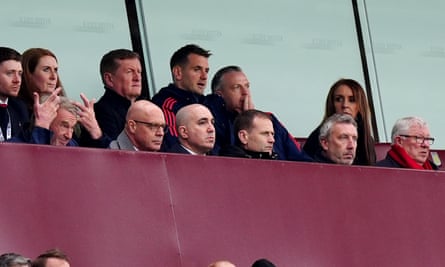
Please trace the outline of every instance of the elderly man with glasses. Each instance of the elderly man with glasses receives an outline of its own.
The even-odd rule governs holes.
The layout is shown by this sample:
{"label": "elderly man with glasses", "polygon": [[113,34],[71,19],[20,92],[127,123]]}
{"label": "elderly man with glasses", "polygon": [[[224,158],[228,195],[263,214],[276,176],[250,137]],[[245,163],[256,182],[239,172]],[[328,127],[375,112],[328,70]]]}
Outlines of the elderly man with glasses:
{"label": "elderly man with glasses", "polygon": [[430,146],[434,143],[434,139],[431,135],[427,123],[422,118],[416,117],[407,117],[397,120],[392,130],[392,143],[391,148],[388,152],[386,158],[376,163],[377,166],[385,167],[404,168],[430,170],[435,170],[438,168],[435,164],[428,160],[430,152]]}
{"label": "elderly man with glasses", "polygon": [[162,110],[158,106],[147,100],[140,100],[133,103],[128,110],[124,130],[118,135],[117,139],[111,142],[110,147],[112,149],[139,151],[159,151],[167,128]]}

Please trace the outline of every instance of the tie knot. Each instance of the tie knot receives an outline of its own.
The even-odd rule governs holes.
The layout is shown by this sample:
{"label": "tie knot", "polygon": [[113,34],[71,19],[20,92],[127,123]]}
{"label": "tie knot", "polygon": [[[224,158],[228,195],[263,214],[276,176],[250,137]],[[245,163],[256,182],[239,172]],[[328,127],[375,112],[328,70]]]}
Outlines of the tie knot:
{"label": "tie knot", "polygon": [[0,108],[7,108],[8,104],[4,103],[0,103]]}

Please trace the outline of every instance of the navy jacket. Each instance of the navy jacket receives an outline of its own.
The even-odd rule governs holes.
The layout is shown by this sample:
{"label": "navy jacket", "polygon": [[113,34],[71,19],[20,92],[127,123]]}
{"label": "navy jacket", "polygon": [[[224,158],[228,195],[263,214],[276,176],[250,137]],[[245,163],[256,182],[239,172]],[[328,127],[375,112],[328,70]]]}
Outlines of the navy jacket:
{"label": "navy jacket", "polygon": [[90,147],[108,148],[108,147],[112,140],[115,140],[120,133],[124,128],[126,121],[126,116],[128,109],[131,105],[131,101],[119,95],[112,90],[105,87],[105,92],[98,102],[94,104],[94,108],[96,119],[103,133],[103,137],[98,140],[93,140],[87,131],[83,127],[79,145]]}
{"label": "navy jacket", "polygon": [[[9,113],[9,119],[11,123],[11,138],[18,135],[27,127],[29,127],[29,116],[28,111],[24,102],[17,98],[9,97],[8,100],[7,113]],[[7,125],[7,121],[2,121],[4,119],[7,120],[8,116],[6,115],[3,119],[1,115],[0,120],[1,121],[0,125],[4,123]],[[3,132],[4,139],[8,139],[7,138],[6,132]]]}
{"label": "navy jacket", "polygon": [[169,84],[168,86],[163,88],[156,94],[152,97],[152,102],[159,106],[162,110],[165,116],[166,122],[169,127],[169,131],[164,135],[163,143],[161,151],[168,151],[171,147],[177,143],[176,118],[176,114],[180,108],[184,107],[184,106],[197,103],[202,104],[204,100],[204,96],[200,95],[181,89],[177,87],[173,84]]}
{"label": "navy jacket", "polygon": [[[16,136],[10,140],[10,142],[15,143],[22,143],[39,144],[43,144],[50,145],[50,142],[53,134],[50,130],[36,126],[31,130],[33,131],[22,132],[25,133],[17,136]],[[71,139],[67,144],[66,146],[78,146],[78,143],[73,139]]]}
{"label": "navy jacket", "polygon": [[[204,103],[211,111],[215,119],[216,141],[214,152],[219,155],[219,148],[230,145],[235,145],[235,134],[233,129],[234,121],[237,115],[236,112],[227,111],[225,103],[222,97],[216,94],[210,94],[205,97]],[[270,113],[275,133],[275,141],[273,150],[278,154],[277,159],[281,160],[300,161],[313,161],[310,157],[300,149],[296,141],[281,123],[273,114]]]}
{"label": "navy jacket", "polygon": [[[375,166],[382,167],[399,168],[404,168],[399,164],[391,157],[390,157],[388,153],[385,158],[385,159],[378,161],[375,165]],[[434,162],[429,161],[431,166],[432,166],[433,170],[438,170],[438,166],[433,163]]]}

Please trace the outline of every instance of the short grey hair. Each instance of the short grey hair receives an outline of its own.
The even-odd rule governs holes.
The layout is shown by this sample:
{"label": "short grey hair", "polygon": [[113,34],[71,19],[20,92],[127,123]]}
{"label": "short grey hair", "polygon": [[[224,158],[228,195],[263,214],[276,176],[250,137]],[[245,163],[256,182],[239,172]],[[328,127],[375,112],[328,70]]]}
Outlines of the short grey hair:
{"label": "short grey hair", "polygon": [[357,123],[352,116],[351,116],[347,114],[342,114],[336,113],[327,118],[320,128],[319,140],[324,140],[326,139],[330,136],[332,128],[335,124],[352,124],[356,129],[357,127]]}
{"label": "short grey hair", "polygon": [[428,126],[425,120],[419,117],[413,116],[409,116],[411,117],[406,117],[398,119],[395,123],[392,129],[391,135],[391,139],[393,144],[395,143],[395,138],[400,135],[407,134],[408,134],[410,128],[414,126],[418,126],[422,128],[428,127]]}
{"label": "short grey hair", "polygon": [[[59,108],[65,109],[66,110],[74,115],[78,116],[77,115],[78,113],[78,109],[73,103],[70,99],[64,96],[59,96]],[[40,97],[40,103],[42,103],[46,101],[51,95],[52,94],[42,94]]]}
{"label": "short grey hair", "polygon": [[20,266],[26,266],[30,267],[31,265],[31,260],[19,254],[15,253],[7,253],[0,255],[0,267],[11,267],[19,265]]}

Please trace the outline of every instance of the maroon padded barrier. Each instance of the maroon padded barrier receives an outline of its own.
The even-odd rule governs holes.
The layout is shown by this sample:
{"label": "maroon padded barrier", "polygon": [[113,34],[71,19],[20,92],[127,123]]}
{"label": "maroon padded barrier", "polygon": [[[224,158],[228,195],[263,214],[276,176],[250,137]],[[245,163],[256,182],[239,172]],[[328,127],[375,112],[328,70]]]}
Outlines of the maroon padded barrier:
{"label": "maroon padded barrier", "polygon": [[217,259],[229,259],[239,267],[248,266],[257,258],[267,257],[279,267],[317,266],[445,266],[445,208],[445,172],[420,171],[371,167],[347,167],[325,164],[270,161],[137,152],[126,152],[76,148],[60,148],[26,145],[0,144],[0,161],[2,165],[0,188],[0,252],[15,251],[34,257],[45,249],[57,246],[66,251],[72,259],[73,266],[179,266],[184,267],[205,266]]}

